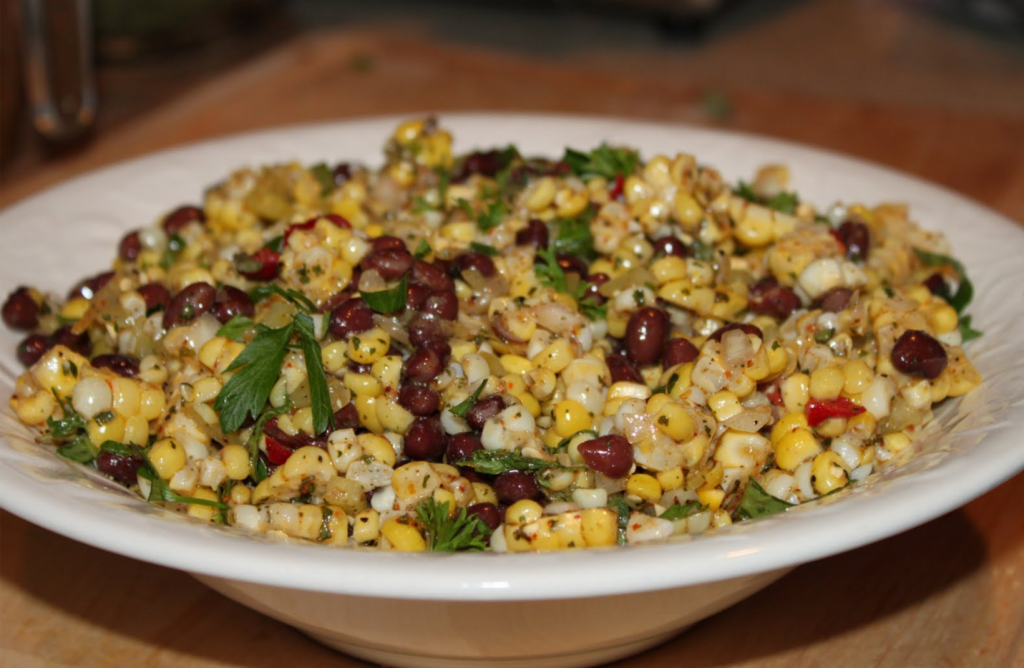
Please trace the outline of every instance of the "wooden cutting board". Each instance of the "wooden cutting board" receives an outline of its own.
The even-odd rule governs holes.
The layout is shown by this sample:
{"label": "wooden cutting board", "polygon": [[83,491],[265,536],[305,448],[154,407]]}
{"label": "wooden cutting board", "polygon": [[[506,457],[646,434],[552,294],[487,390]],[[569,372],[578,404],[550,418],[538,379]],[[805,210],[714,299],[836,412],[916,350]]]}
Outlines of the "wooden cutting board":
{"label": "wooden cutting board", "polygon": [[[914,173],[962,192],[1018,220],[1024,219],[1024,156],[1020,150],[1024,119],[1009,116],[970,114],[812,96],[707,88],[708,75],[667,77],[661,72],[620,72],[434,43],[407,34],[324,32],[299,39],[210,82],[145,117],[101,136],[76,156],[2,182],[5,204],[100,165],[204,138],[278,125],[382,114],[456,110],[511,110],[589,113],[710,125],[768,134],[833,149]],[[1024,527],[1018,509],[1024,507],[1024,475],[1020,475],[964,508],[895,538],[800,568],[760,594],[707,621],[660,648],[617,664],[624,667],[688,667],[934,666],[1024,666]],[[366,665],[325,649],[293,630],[211,592],[182,573],[115,556],[75,543],[4,513],[0,515],[0,663],[11,666],[157,666],[196,667],[311,665],[351,667]]]}

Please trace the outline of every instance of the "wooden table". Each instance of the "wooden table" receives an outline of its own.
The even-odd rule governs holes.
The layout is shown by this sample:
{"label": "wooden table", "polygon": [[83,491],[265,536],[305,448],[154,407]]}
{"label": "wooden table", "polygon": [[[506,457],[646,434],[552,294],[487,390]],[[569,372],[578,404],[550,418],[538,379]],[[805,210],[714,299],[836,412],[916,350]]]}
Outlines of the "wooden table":
{"label": "wooden table", "polygon": [[[806,86],[781,93],[734,78],[722,83],[706,72],[666,77],[672,63],[644,61],[641,53],[595,67],[593,58],[562,61],[436,43],[414,31],[378,32],[309,34],[215,79],[116,131],[103,132],[86,150],[44,168],[24,169],[2,181],[5,204],[98,165],[188,141],[278,124],[400,112],[486,109],[582,112],[717,125],[779,136],[847,152],[917,174],[970,195],[1018,220],[1024,220],[1024,115],[1010,101],[991,113],[961,105],[917,106],[895,97],[843,96]],[[624,667],[855,666],[1024,666],[1024,473],[963,508],[895,538],[802,567],[754,597],[704,622],[661,647],[618,664]],[[183,573],[107,554],[0,513],[0,663],[6,666],[170,666],[196,668],[297,665],[358,666],[366,665],[323,648],[295,631],[211,592]],[[731,113],[725,119],[704,100],[710,87],[730,101]]]}

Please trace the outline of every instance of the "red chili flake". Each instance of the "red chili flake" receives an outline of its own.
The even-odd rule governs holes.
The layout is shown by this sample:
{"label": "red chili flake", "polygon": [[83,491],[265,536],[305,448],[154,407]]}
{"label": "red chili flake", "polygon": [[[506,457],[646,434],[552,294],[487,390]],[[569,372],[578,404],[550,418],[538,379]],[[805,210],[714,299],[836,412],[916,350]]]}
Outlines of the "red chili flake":
{"label": "red chili flake", "polygon": [[612,188],[609,192],[609,199],[615,201],[623,194],[624,188],[624,178],[622,174],[617,174]]}
{"label": "red chili flake", "polygon": [[840,248],[840,254],[844,256],[846,255],[847,248],[843,241],[841,236],[837,230],[831,230],[830,232],[831,236],[835,239]]}
{"label": "red chili flake", "polygon": [[314,217],[302,223],[293,224],[287,228],[283,236],[283,242],[286,243],[293,232],[297,230],[309,231],[314,228],[315,224],[319,219],[323,218],[328,220],[337,226],[346,229],[351,229],[351,224],[342,216],[335,214],[325,214],[325,215]]}
{"label": "red chili flake", "polygon": [[259,265],[254,269],[247,271],[239,269],[239,273],[250,279],[259,280],[271,280],[277,276],[280,259],[281,254],[267,247],[263,247],[251,257],[251,263]]}
{"label": "red chili flake", "polygon": [[821,401],[812,399],[806,404],[806,413],[809,426],[816,427],[829,418],[849,418],[864,413],[866,409],[845,396],[832,400],[825,400]]}

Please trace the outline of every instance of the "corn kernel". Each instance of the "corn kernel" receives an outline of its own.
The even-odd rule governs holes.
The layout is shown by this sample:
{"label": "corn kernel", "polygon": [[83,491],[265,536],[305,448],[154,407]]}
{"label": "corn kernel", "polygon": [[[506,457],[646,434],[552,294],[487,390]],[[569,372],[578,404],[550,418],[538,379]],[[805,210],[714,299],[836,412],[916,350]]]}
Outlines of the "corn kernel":
{"label": "corn kernel", "polygon": [[376,399],[376,412],[379,423],[383,431],[390,431],[399,434],[405,434],[414,421],[416,417],[397,402],[394,398],[388,397],[381,397]]}
{"label": "corn kernel", "polygon": [[472,482],[471,484],[473,492],[473,495],[477,503],[490,503],[496,505],[499,503],[494,489],[488,484],[480,482]]}
{"label": "corn kernel", "polygon": [[501,356],[500,361],[507,374],[519,374],[531,371],[534,367],[533,363],[529,360],[523,357],[516,355],[507,354]]}
{"label": "corn kernel", "polygon": [[536,502],[528,499],[524,499],[516,502],[507,508],[505,515],[505,522],[513,525],[525,524],[539,519],[543,514],[543,508]]}
{"label": "corn kernel", "polygon": [[585,408],[578,402],[572,399],[565,399],[555,406],[553,413],[555,421],[555,430],[564,438],[591,427],[592,418]]}
{"label": "corn kernel", "polygon": [[519,393],[514,395],[534,418],[540,416],[542,409],[540,404],[534,396],[528,392]]}
{"label": "corn kernel", "polygon": [[532,359],[532,363],[537,366],[545,368],[555,373],[559,373],[563,370],[573,361],[574,357],[571,345],[567,338],[559,338],[539,353]]}
{"label": "corn kernel", "polygon": [[615,511],[605,508],[594,508],[581,511],[581,526],[583,538],[588,547],[604,547],[616,545],[618,534],[618,516]]}
{"label": "corn kernel", "polygon": [[379,513],[372,508],[366,508],[356,513],[354,517],[354,522],[352,528],[352,537],[357,544],[363,544],[375,541],[380,537],[380,520]]}
{"label": "corn kernel", "polygon": [[230,444],[223,447],[219,453],[221,460],[225,467],[229,478],[236,481],[243,480],[249,476],[251,472],[249,451],[245,447],[235,444]]}
{"label": "corn kernel", "polygon": [[717,420],[722,422],[743,412],[743,407],[734,393],[727,391],[720,391],[708,397],[707,404]]}
{"label": "corn kernel", "polygon": [[653,394],[647,402],[645,410],[645,413],[649,415],[657,414],[665,405],[672,402],[672,397],[662,391],[656,394]]}
{"label": "corn kernel", "polygon": [[[187,510],[187,514],[192,517],[207,521],[212,521],[217,513],[217,508],[210,506],[199,504],[188,504]],[[200,487],[191,492],[191,497],[212,502],[218,502],[219,498],[213,490],[205,487]]]}
{"label": "corn kernel", "polygon": [[426,542],[423,536],[416,528],[397,519],[390,519],[379,530],[396,551],[415,552],[426,550]]}
{"label": "corn kernel", "polygon": [[823,495],[840,488],[846,484],[847,480],[846,472],[842,464],[842,460],[835,451],[828,450],[816,456],[812,466],[812,480],[815,491],[819,494]]}
{"label": "corn kernel", "polygon": [[343,378],[343,384],[347,388],[356,396],[365,396],[378,397],[382,395],[384,390],[383,385],[375,378],[370,374],[363,373],[347,372]]}
{"label": "corn kernel", "polygon": [[959,317],[955,309],[947,304],[940,304],[926,311],[928,321],[935,333],[940,335],[949,333],[957,329],[959,324]]}
{"label": "corn kernel", "polygon": [[348,344],[343,341],[337,341],[327,345],[322,348],[321,353],[323,363],[328,372],[334,374],[348,367]]}
{"label": "corn kernel", "polygon": [[123,442],[124,438],[125,421],[123,417],[114,413],[108,413],[105,417],[110,417],[102,422],[95,419],[87,421],[86,430],[91,441],[95,444],[101,444],[108,440]]}
{"label": "corn kernel", "polygon": [[144,446],[148,443],[149,433],[149,426],[147,421],[139,415],[134,415],[126,420],[123,435],[124,442],[140,446]]}
{"label": "corn kernel", "polygon": [[11,404],[19,420],[23,423],[29,425],[37,425],[42,424],[53,415],[57,408],[57,403],[53,395],[49,392],[41,390],[26,398],[16,396],[11,399]]}
{"label": "corn kernel", "polygon": [[397,456],[393,445],[385,437],[370,433],[365,433],[357,436],[357,441],[362,448],[365,455],[368,455],[376,461],[392,468],[396,462]]}
{"label": "corn kernel", "polygon": [[636,473],[627,478],[626,488],[626,492],[642,499],[648,502],[653,503],[660,501],[663,491],[660,484],[656,478],[648,474]]}
{"label": "corn kernel", "polygon": [[724,490],[713,488],[701,488],[696,491],[700,503],[707,507],[712,511],[717,511],[724,500],[725,494]]}
{"label": "corn kernel", "polygon": [[671,490],[679,488],[683,486],[685,482],[685,475],[681,467],[678,466],[671,469],[657,473],[656,477],[658,482],[664,490]]}
{"label": "corn kernel", "polygon": [[60,311],[60,317],[65,320],[70,321],[76,321],[81,319],[89,309],[91,305],[90,300],[83,297],[76,297],[64,304]]}
{"label": "corn kernel", "polygon": [[787,471],[794,471],[800,464],[821,452],[823,448],[811,432],[803,429],[797,429],[782,436],[775,446],[776,457],[775,462],[776,466]]}
{"label": "corn kernel", "polygon": [[682,405],[672,402],[664,405],[655,416],[655,423],[658,429],[677,442],[686,442],[692,439],[696,434],[696,429],[693,419]]}
{"label": "corn kernel", "polygon": [[375,433],[383,433],[384,429],[382,426],[378,417],[376,404],[379,398],[365,396],[358,396],[353,400],[356,406],[360,424],[367,429]]}
{"label": "corn kernel", "polygon": [[165,438],[156,442],[149,451],[148,457],[156,472],[162,479],[167,480],[184,467],[186,462],[186,455],[184,447],[175,440],[170,438]]}
{"label": "corn kernel", "polygon": [[152,389],[143,390],[140,400],[139,414],[147,420],[153,420],[159,418],[163,413],[166,403],[166,395],[160,390]]}
{"label": "corn kernel", "polygon": [[874,378],[874,374],[870,367],[862,360],[858,359],[854,359],[847,362],[843,368],[844,383],[843,388],[843,392],[852,395],[859,394],[866,390]]}
{"label": "corn kernel", "polygon": [[886,449],[894,453],[901,452],[911,445],[911,438],[904,432],[894,432],[883,435],[883,443]]}
{"label": "corn kernel", "polygon": [[687,267],[685,259],[672,255],[668,255],[654,261],[649,269],[653,275],[658,286],[685,279],[686,275]]}
{"label": "corn kernel", "polygon": [[372,364],[370,373],[386,388],[397,388],[400,383],[402,365],[403,361],[401,357],[396,355],[390,355],[381,358]]}
{"label": "corn kernel", "polygon": [[798,373],[790,376],[781,382],[781,394],[785,407],[788,412],[803,412],[807,403],[810,398],[810,377],[806,374]]}
{"label": "corn kernel", "polygon": [[367,331],[350,336],[348,344],[348,357],[359,364],[371,364],[387,355],[391,342],[390,335],[378,326]]}
{"label": "corn kernel", "polygon": [[830,366],[815,369],[810,376],[809,396],[814,399],[820,401],[836,399],[843,389],[846,379],[843,371],[836,367]]}
{"label": "corn kernel", "polygon": [[695,231],[704,216],[704,212],[693,196],[681,190],[677,194],[674,203],[674,211],[676,219],[686,231]]}
{"label": "corn kernel", "polygon": [[534,185],[531,192],[527,193],[526,199],[523,203],[527,208],[534,212],[539,212],[545,209],[553,202],[556,192],[556,188],[554,180],[550,177],[544,177],[537,181]]}

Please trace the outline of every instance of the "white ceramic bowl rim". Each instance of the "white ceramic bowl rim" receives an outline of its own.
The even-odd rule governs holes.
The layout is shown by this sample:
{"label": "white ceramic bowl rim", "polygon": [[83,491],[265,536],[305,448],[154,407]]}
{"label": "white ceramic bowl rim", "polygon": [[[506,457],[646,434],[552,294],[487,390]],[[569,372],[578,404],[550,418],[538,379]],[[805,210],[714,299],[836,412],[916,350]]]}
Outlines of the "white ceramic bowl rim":
{"label": "white ceramic bowl rim", "polygon": [[[643,154],[692,152],[733,179],[750,177],[756,167],[769,161],[790,164],[794,185],[807,200],[823,205],[840,198],[871,203],[898,200],[910,202],[912,217],[925,227],[944,231],[976,281],[975,325],[987,334],[968,349],[987,381],[964,400],[944,407],[916,459],[826,503],[723,530],[711,535],[669,545],[539,554],[411,554],[335,549],[272,540],[221,527],[211,529],[149,505],[34,445],[5,402],[0,421],[0,507],[67,537],[116,553],[199,574],[282,587],[378,597],[459,600],[511,600],[599,596],[684,586],[768,571],[810,561],[879,540],[939,516],[980,495],[1024,468],[1024,451],[1018,435],[1024,430],[1024,364],[1015,353],[1021,338],[1012,325],[1024,321],[1024,297],[1007,290],[1019,257],[1024,256],[1024,230],[1008,219],[954,193],[882,167],[813,148],[740,133],[595,117],[487,113],[442,115],[441,122],[454,131],[459,150],[516,142],[526,153],[557,154],[565,144],[587,149],[603,140],[641,147]],[[164,151],[111,166],[64,183],[0,212],[0,293],[26,281],[56,292],[103,265],[120,235],[182,202],[195,201],[201,189],[238,165],[297,159],[307,163],[350,158],[379,164],[380,146],[403,116],[284,128],[224,138]],[[0,394],[10,394],[18,367],[12,352],[18,337],[7,331],[0,335]],[[89,224],[69,229],[68,219]]]}

